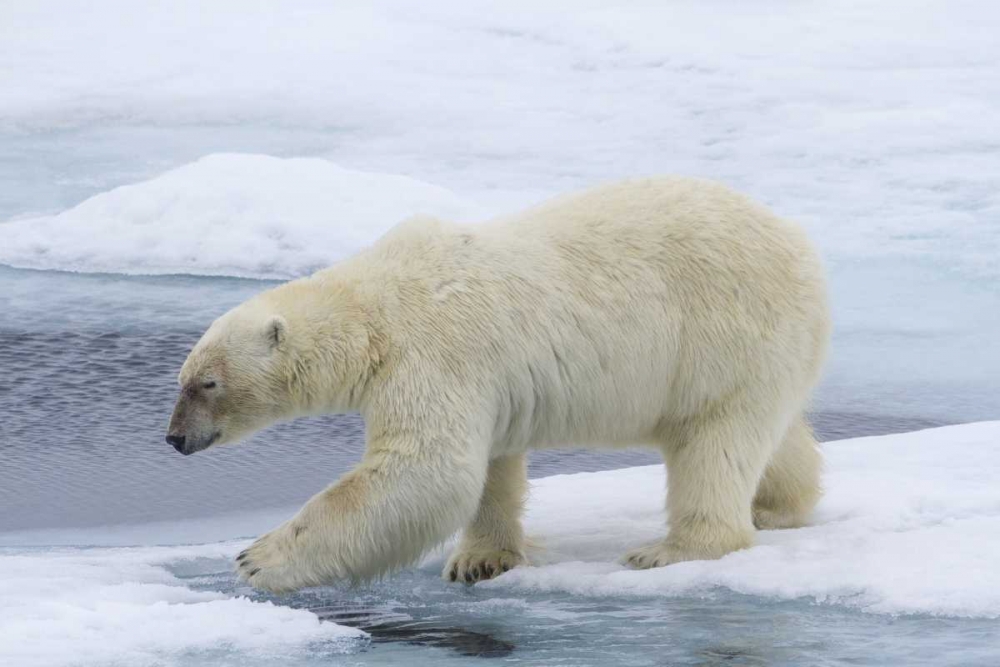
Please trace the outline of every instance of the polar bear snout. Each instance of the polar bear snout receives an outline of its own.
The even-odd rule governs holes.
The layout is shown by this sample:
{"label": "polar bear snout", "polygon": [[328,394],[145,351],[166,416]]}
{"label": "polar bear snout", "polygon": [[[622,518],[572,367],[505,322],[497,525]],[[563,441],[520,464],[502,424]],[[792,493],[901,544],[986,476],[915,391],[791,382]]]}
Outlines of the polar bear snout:
{"label": "polar bear snout", "polygon": [[166,442],[174,447],[176,451],[186,455],[185,447],[186,437],[187,436],[181,435],[168,434],[166,437]]}
{"label": "polar bear snout", "polygon": [[209,410],[202,406],[191,391],[182,391],[178,399],[169,423],[166,440],[176,451],[186,456],[207,448],[220,439],[221,431],[215,425]]}
{"label": "polar bear snout", "polygon": [[215,432],[207,438],[198,438],[190,442],[186,435],[167,434],[166,438],[166,442],[174,447],[176,451],[186,456],[207,448],[216,442],[222,434]]}
{"label": "polar bear snout", "polygon": [[172,446],[178,452],[186,456],[207,448],[216,442],[222,434],[218,431],[213,432],[207,436],[197,435],[192,438],[182,433],[171,430],[166,436],[166,442]]}

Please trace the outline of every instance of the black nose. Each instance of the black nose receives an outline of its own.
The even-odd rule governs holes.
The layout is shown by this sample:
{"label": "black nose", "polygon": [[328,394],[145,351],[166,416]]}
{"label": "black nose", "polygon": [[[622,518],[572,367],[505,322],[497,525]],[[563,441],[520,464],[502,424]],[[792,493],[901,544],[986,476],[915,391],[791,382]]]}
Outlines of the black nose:
{"label": "black nose", "polygon": [[186,437],[182,435],[181,436],[175,435],[167,435],[166,438],[167,443],[171,445],[179,452],[183,453],[183,449],[185,444]]}

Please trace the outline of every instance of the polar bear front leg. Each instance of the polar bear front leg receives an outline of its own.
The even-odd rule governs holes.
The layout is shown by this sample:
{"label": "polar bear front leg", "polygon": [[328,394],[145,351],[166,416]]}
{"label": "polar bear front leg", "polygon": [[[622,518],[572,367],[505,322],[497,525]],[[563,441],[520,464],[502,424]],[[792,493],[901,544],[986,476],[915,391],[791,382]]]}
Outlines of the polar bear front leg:
{"label": "polar bear front leg", "polygon": [[486,479],[486,463],[470,451],[467,443],[437,440],[422,444],[407,442],[370,445],[362,464],[335,484],[310,499],[292,519],[260,538],[237,557],[237,574],[253,586],[273,592],[283,592],[345,580],[355,582],[370,579],[412,563],[429,548],[445,539],[474,515]]}
{"label": "polar bear front leg", "polygon": [[445,580],[471,583],[492,578],[524,562],[524,539],[521,517],[527,492],[527,458],[524,453],[495,459],[491,461],[488,468],[486,485],[475,516],[464,532],[461,541],[444,568],[442,575]]}

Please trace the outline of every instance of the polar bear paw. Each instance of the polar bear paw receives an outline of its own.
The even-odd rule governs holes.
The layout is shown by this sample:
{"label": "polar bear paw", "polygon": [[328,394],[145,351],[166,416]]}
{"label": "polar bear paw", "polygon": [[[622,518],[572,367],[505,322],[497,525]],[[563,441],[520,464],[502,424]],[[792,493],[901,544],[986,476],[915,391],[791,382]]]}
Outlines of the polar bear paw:
{"label": "polar bear paw", "polygon": [[696,560],[712,560],[720,558],[732,551],[750,546],[749,542],[744,540],[734,541],[730,546],[686,546],[668,538],[635,549],[627,553],[621,560],[622,564],[637,569],[648,569],[662,567],[681,562]]}
{"label": "polar bear paw", "polygon": [[635,569],[648,569],[666,566],[679,562],[698,559],[698,556],[668,544],[663,540],[628,551],[622,559],[621,563]]}
{"label": "polar bear paw", "polygon": [[481,549],[459,549],[450,558],[442,573],[442,577],[447,581],[473,584],[477,582],[491,579],[525,562],[524,554],[508,550],[500,549]]}
{"label": "polar bear paw", "polygon": [[251,546],[240,553],[236,559],[237,576],[255,588],[277,593],[292,591],[310,584],[306,579],[302,565],[296,557],[298,550],[297,537],[303,530],[289,522],[257,539]]}
{"label": "polar bear paw", "polygon": [[799,528],[807,525],[807,518],[804,513],[797,513],[786,511],[777,511],[755,507],[753,511],[753,521],[756,528],[762,530],[787,529]]}

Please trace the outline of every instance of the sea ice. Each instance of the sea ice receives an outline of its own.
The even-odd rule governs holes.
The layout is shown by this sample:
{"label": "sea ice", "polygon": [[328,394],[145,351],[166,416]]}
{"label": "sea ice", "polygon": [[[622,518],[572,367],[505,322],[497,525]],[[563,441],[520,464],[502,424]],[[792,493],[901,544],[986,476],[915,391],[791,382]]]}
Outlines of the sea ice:
{"label": "sea ice", "polygon": [[825,494],[810,526],[795,530],[758,532],[757,546],[714,561],[689,562],[647,571],[629,571],[616,562],[627,548],[663,537],[664,468],[657,466],[549,477],[533,482],[526,530],[546,548],[534,557],[534,567],[516,569],[485,586],[617,596],[693,594],[721,586],[736,592],[775,598],[804,598],[884,613],[920,613],[967,617],[1000,617],[1000,570],[996,566],[1000,533],[1000,422],[984,422],[907,433],[823,443]]}
{"label": "sea ice", "polygon": [[[102,0],[76,12],[70,3],[6,0],[0,11],[0,178],[9,185],[0,195],[14,218],[49,209],[66,191],[99,193],[215,151],[324,156],[351,168],[408,176],[445,187],[498,213],[600,181],[657,173],[690,174],[723,180],[806,225],[827,257],[841,263],[872,257],[922,263],[929,270],[978,281],[1000,277],[998,114],[1000,71],[997,4],[991,0],[850,2],[792,4],[515,1],[483,8],[450,1],[356,3],[300,2],[293,11],[276,2],[171,3],[161,6]],[[324,180],[309,169],[282,169],[273,183],[248,166],[210,172],[202,166],[178,173],[193,176],[187,187],[134,189],[114,196],[117,211],[92,204],[29,238],[22,229],[2,228],[3,261],[40,267],[133,272],[170,270],[288,277],[312,268],[336,233],[349,252],[367,218],[348,215],[354,209],[303,184],[298,201],[285,198],[293,173],[308,181]],[[376,212],[398,195],[388,182],[376,190],[357,188],[379,226],[394,223]],[[203,191],[242,181],[254,197],[206,197]],[[126,214],[149,228],[116,238]],[[308,251],[301,259],[281,249],[281,238]],[[182,251],[162,241],[171,231],[188,242]],[[403,196],[393,214],[427,202]],[[18,206],[20,189],[45,193]],[[299,232],[308,219],[317,225],[304,243]],[[214,246],[239,241],[230,257]],[[221,231],[219,219],[247,228]],[[168,203],[178,217],[160,217]]]}
{"label": "sea ice", "polygon": [[311,612],[214,591],[195,591],[167,570],[165,564],[202,558],[228,558],[236,547],[228,542],[197,547],[5,550],[0,559],[0,664],[21,667],[87,664],[169,664],[180,656],[224,650],[272,663],[298,651],[339,653],[356,650],[366,643],[365,632],[318,620]]}

